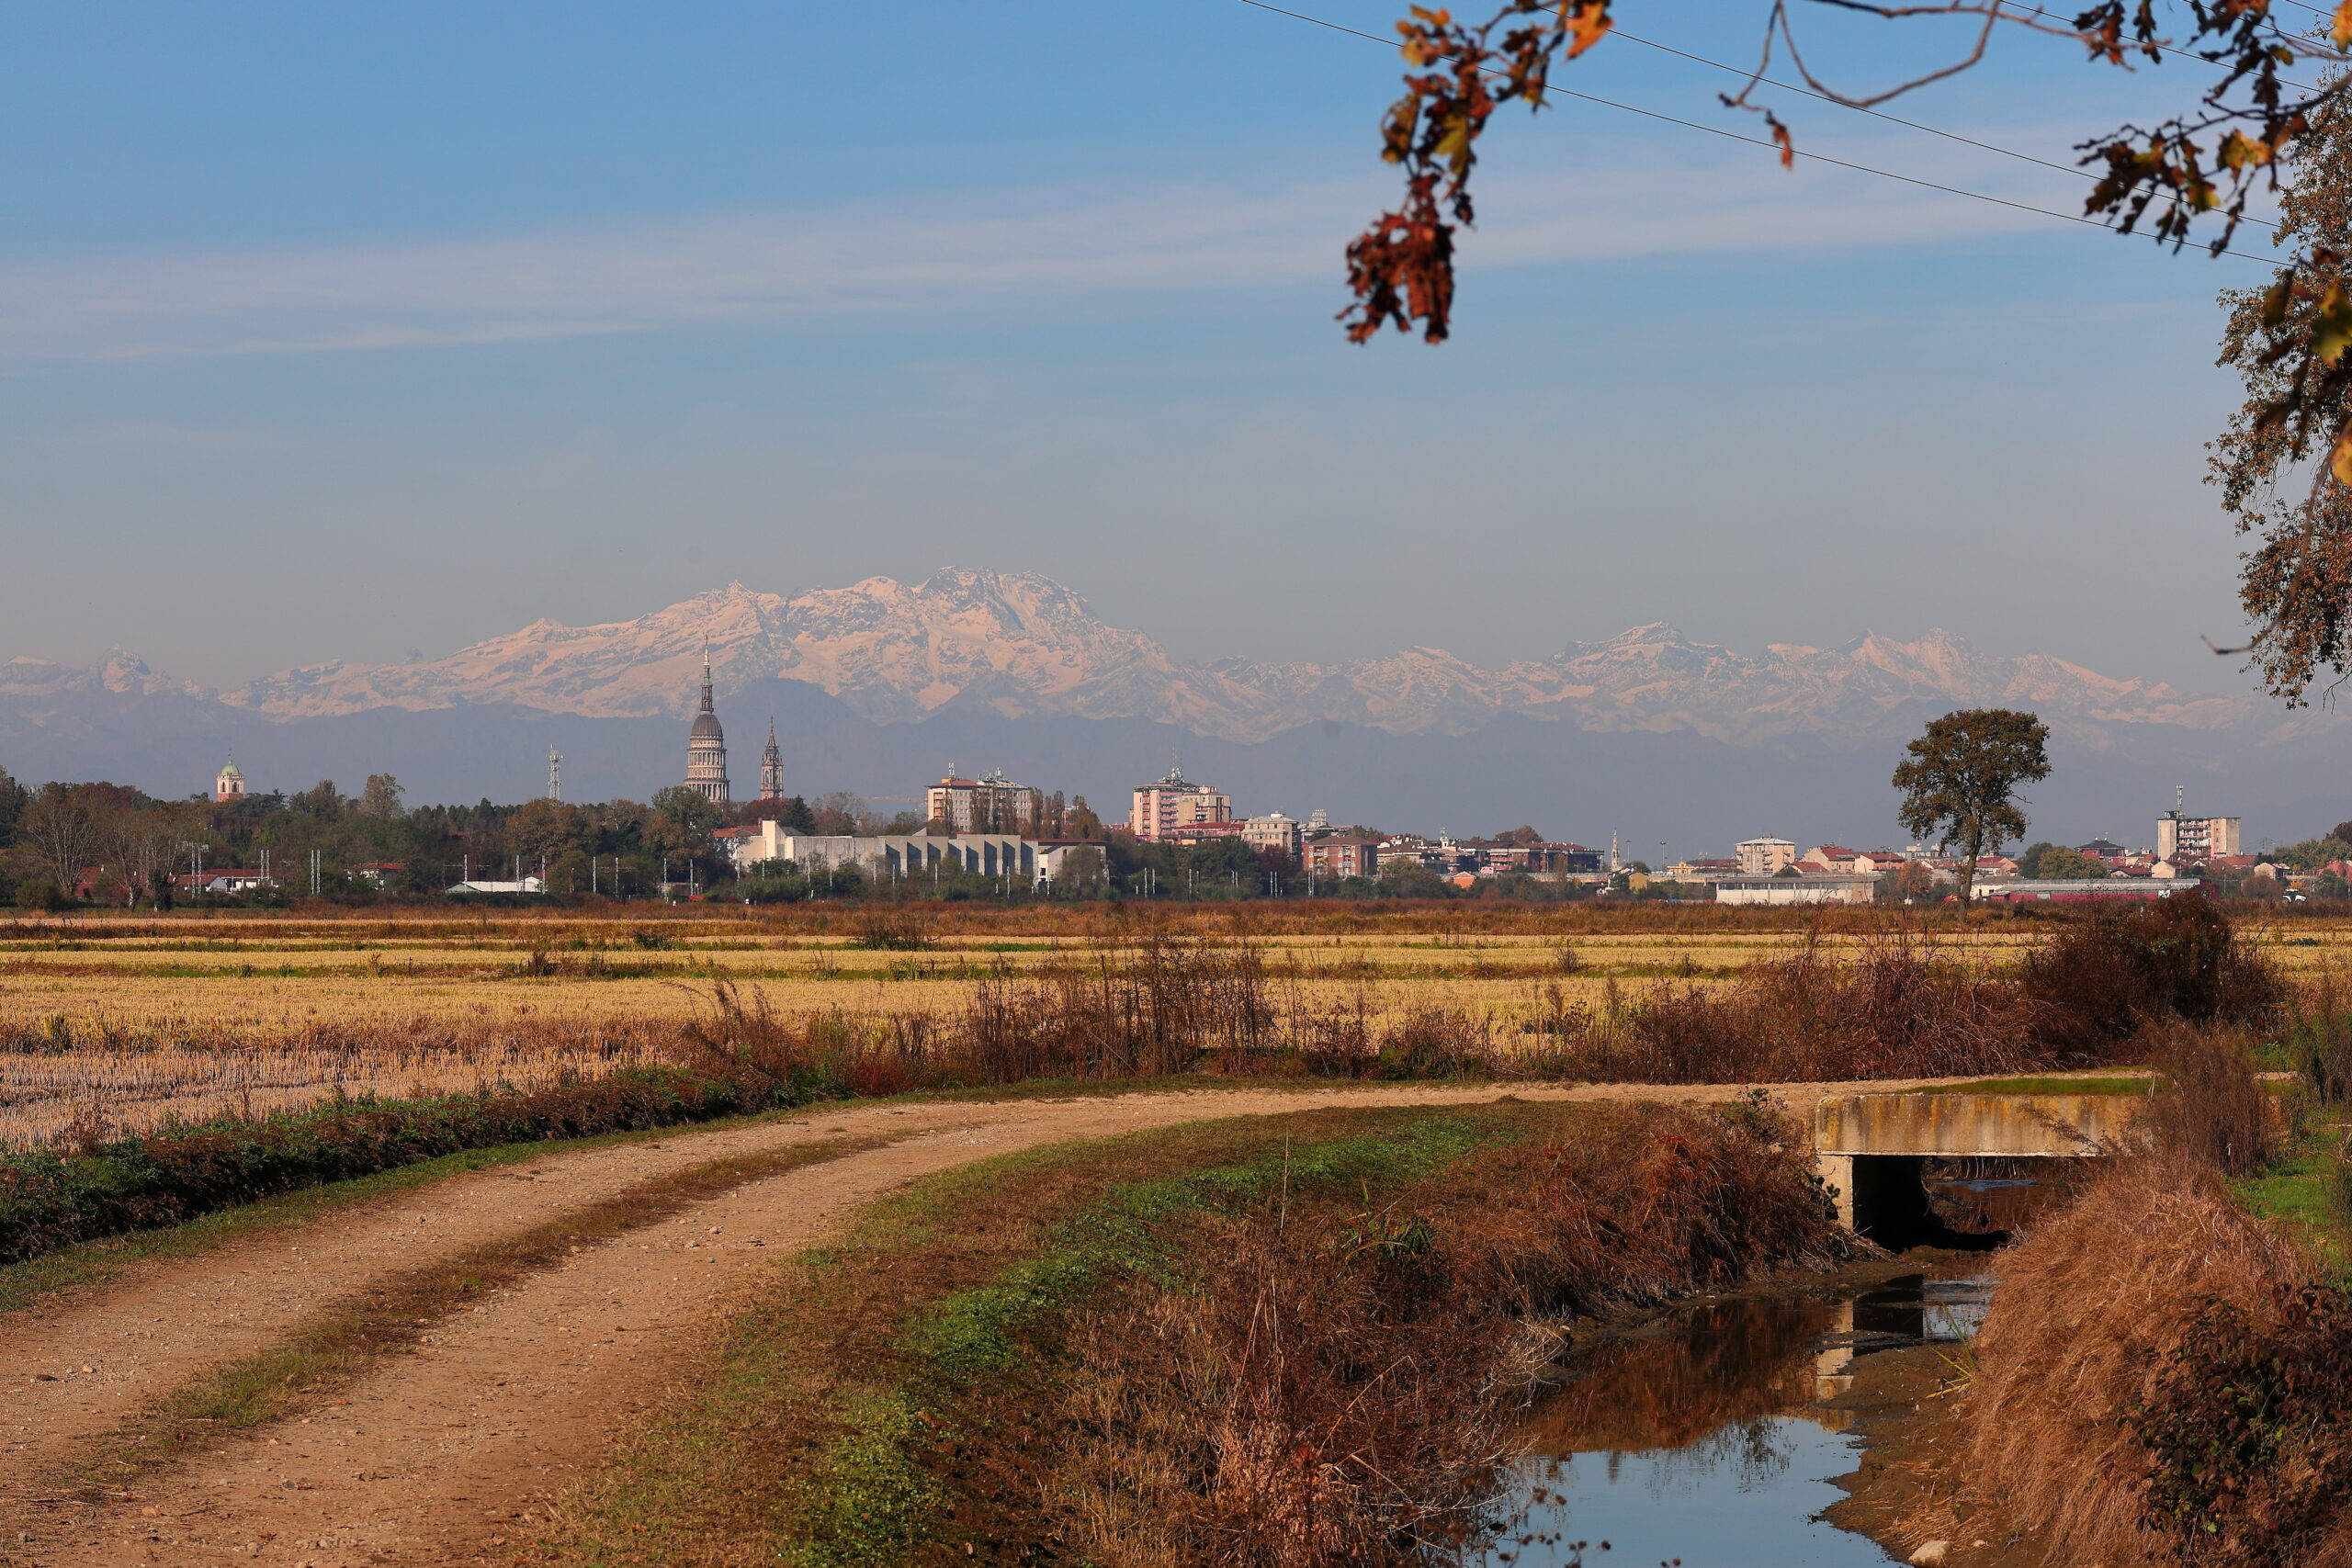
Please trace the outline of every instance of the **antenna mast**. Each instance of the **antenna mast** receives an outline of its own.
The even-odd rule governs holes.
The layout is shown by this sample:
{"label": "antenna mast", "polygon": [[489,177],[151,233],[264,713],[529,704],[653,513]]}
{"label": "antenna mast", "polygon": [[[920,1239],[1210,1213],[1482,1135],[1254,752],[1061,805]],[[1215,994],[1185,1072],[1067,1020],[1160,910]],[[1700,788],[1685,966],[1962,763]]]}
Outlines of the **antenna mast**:
{"label": "antenna mast", "polygon": [[547,795],[550,800],[560,803],[562,799],[560,771],[561,754],[551,745],[548,754],[548,778]]}

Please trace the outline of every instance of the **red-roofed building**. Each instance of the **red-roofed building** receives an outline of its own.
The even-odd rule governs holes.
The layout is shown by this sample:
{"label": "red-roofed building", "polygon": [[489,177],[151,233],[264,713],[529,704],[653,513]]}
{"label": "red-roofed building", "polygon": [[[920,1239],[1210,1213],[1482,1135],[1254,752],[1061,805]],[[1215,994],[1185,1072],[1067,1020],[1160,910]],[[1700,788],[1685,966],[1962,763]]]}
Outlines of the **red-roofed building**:
{"label": "red-roofed building", "polygon": [[1838,845],[1826,844],[1815,846],[1798,858],[1796,864],[1801,871],[1809,870],[1825,873],[1849,874],[1872,868],[1857,866],[1860,852]]}
{"label": "red-roofed building", "polygon": [[1378,845],[1371,840],[1350,837],[1334,837],[1307,841],[1303,850],[1303,868],[1312,874],[1337,879],[1350,877],[1374,878],[1378,874]]}

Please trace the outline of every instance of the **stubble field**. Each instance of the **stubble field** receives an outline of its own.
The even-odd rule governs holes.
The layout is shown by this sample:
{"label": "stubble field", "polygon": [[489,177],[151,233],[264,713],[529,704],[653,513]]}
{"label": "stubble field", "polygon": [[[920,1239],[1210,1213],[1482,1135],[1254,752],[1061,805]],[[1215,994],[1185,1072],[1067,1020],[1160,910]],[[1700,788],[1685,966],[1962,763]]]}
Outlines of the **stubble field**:
{"label": "stubble field", "polygon": [[[548,1083],[665,1057],[688,1021],[711,1015],[720,990],[787,1019],[955,1021],[986,987],[1116,969],[1156,942],[1259,953],[1266,1003],[1289,1025],[1351,1020],[1369,1035],[1413,1018],[1442,1017],[1506,1046],[1562,1013],[1664,987],[1713,988],[1752,965],[1810,949],[1834,964],[1899,942],[1930,944],[1938,956],[1973,969],[2007,966],[2047,935],[2047,922],[2002,919],[1963,929],[1865,910],[1834,912],[1447,907],[1321,909],[1250,906],[1133,912],[1095,909],[754,909],[631,906],[593,912],[198,914],[89,917],[0,924],[0,1146],[24,1147],[231,1111],[245,1114],[310,1105],[334,1094],[403,1096]],[[2352,942],[2352,921],[2303,918],[2245,931],[2290,976],[2340,961]]]}

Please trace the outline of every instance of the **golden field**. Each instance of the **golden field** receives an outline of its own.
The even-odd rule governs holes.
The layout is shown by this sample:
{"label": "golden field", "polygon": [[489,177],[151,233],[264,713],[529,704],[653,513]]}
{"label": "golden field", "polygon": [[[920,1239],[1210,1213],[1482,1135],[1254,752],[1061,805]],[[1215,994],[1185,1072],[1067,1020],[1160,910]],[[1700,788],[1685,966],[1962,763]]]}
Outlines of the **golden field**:
{"label": "golden field", "polygon": [[[696,1011],[723,980],[784,1013],[946,1014],[964,1008],[982,981],[1131,952],[1150,931],[1218,942],[1248,939],[1265,953],[1278,1007],[1300,1014],[1347,1011],[1385,1019],[1431,1006],[1485,1020],[1507,1036],[1543,1011],[1658,984],[1707,984],[1811,942],[1833,958],[1907,935],[1972,964],[2001,965],[2042,938],[2047,922],[2003,918],[1962,927],[1852,910],[1807,920],[1802,911],[1441,906],[1417,910],[1193,906],[1125,919],[1096,909],[920,909],[912,916],[802,906],[779,909],[624,908],[603,916],[521,914],[87,916],[0,924],[0,1145],[26,1145],[68,1132],[308,1104],[331,1092],[403,1094],[536,1081],[658,1055],[662,1035]],[[2352,949],[2352,921],[2293,918],[2245,932],[2290,975],[2340,960]]]}

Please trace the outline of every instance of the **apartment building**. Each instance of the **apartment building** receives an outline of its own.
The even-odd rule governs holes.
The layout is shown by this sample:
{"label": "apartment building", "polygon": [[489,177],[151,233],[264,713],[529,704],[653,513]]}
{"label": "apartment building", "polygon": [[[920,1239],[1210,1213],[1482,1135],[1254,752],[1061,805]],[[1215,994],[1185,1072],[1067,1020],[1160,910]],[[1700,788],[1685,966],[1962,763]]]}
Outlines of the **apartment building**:
{"label": "apartment building", "polygon": [[1306,841],[1303,848],[1303,868],[1315,876],[1340,879],[1350,877],[1374,878],[1379,874],[1379,845],[1374,840],[1355,837],[1335,836]]}
{"label": "apartment building", "polygon": [[1250,817],[1243,823],[1243,838],[1251,847],[1261,852],[1272,851],[1281,853],[1295,863],[1299,858],[1303,839],[1303,825],[1278,810],[1261,816]]}
{"label": "apartment building", "polygon": [[1740,841],[1735,848],[1740,874],[1750,877],[1770,876],[1794,864],[1798,857],[1798,848],[1792,840],[1766,836]]}
{"label": "apartment building", "polygon": [[2157,859],[2177,865],[2192,865],[2242,853],[2241,819],[2233,817],[2188,817],[2178,807],[2157,818]]}
{"label": "apartment building", "polygon": [[1200,823],[1221,823],[1233,819],[1229,795],[1209,785],[1186,780],[1178,767],[1173,767],[1164,778],[1134,789],[1129,824],[1136,840],[1154,842],[1170,840],[1175,829]]}
{"label": "apartment building", "polygon": [[1043,797],[1040,790],[1009,780],[999,768],[978,779],[959,778],[951,773],[926,791],[926,819],[944,824],[952,833],[1034,833],[1043,812]]}

